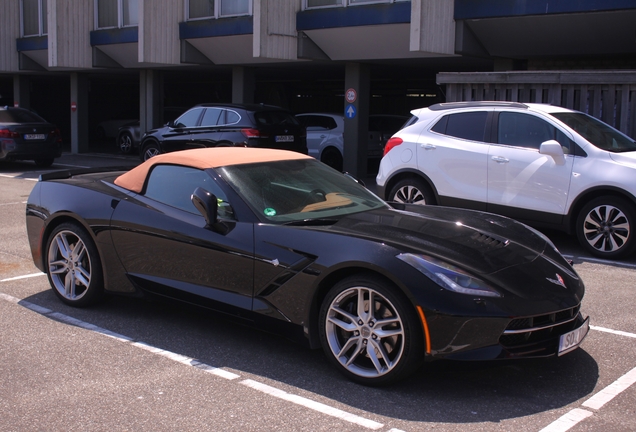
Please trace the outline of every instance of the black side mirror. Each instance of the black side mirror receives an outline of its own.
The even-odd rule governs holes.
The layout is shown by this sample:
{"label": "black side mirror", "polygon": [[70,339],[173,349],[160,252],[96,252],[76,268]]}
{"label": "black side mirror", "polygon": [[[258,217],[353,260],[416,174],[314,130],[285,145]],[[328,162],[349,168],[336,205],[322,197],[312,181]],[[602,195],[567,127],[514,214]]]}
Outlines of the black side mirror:
{"label": "black side mirror", "polygon": [[204,217],[208,227],[212,227],[217,222],[218,206],[217,196],[200,187],[197,187],[191,197],[192,202],[197,209]]}

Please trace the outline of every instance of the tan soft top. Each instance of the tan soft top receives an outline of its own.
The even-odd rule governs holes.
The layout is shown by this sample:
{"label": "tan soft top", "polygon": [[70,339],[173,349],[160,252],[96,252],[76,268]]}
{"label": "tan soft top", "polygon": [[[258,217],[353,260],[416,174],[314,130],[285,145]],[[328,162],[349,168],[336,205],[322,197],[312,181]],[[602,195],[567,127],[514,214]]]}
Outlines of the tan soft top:
{"label": "tan soft top", "polygon": [[221,147],[217,148],[205,148],[180,151],[162,154],[155,156],[120,176],[115,179],[115,184],[121,187],[138,193],[142,191],[148,174],[156,164],[166,164],[186,166],[201,169],[215,168],[224,166],[288,160],[307,159],[312,157],[299,153],[290,151],[241,147]]}

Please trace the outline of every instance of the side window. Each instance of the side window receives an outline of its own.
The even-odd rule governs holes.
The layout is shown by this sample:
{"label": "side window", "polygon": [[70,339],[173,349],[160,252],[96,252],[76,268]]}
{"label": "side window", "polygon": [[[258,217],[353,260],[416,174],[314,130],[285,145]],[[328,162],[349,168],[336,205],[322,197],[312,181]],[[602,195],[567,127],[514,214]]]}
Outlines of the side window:
{"label": "side window", "polygon": [[210,192],[216,196],[218,201],[218,217],[226,219],[235,219],[234,214],[225,194],[210,176],[204,171],[197,169],[188,167],[173,165],[156,165],[150,174],[144,195],[147,197],[176,208],[195,214],[199,214],[191,200],[191,195],[198,186]]}
{"label": "side window", "polygon": [[201,126],[213,126],[220,125],[224,124],[223,114],[225,110],[218,108],[206,108],[205,112],[201,122]]}
{"label": "side window", "polygon": [[556,128],[543,120],[534,116],[522,113],[506,112],[499,113],[498,128],[498,143],[514,146],[539,149],[541,143],[549,140],[556,139]]}
{"label": "side window", "polygon": [[239,114],[236,112],[231,110],[227,110],[226,113],[226,124],[229,125],[235,124],[239,122],[241,118]]}
{"label": "side window", "polygon": [[197,126],[199,118],[204,108],[195,108],[186,112],[178,118],[175,122],[175,127],[193,127]]}
{"label": "side window", "polygon": [[488,112],[484,111],[479,111],[475,112],[470,112],[451,114],[443,117],[432,129],[435,132],[458,138],[475,141],[486,142],[485,135]]}

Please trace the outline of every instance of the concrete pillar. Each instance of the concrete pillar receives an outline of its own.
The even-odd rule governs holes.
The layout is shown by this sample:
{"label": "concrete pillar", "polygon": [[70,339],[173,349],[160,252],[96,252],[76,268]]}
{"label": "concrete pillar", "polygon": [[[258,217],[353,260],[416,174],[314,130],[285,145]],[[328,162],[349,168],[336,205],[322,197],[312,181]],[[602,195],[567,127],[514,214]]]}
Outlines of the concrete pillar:
{"label": "concrete pillar", "polygon": [[247,104],[254,103],[255,81],[254,68],[237,66],[232,68],[232,103],[243,104]]}
{"label": "concrete pillar", "polygon": [[142,70],[140,73],[140,130],[142,134],[148,130],[162,126],[163,94],[163,75],[160,71],[148,70]]}
{"label": "concrete pillar", "polygon": [[370,66],[358,63],[347,63],[345,69],[345,89],[344,112],[345,116],[344,127],[344,139],[343,170],[359,178],[364,178],[367,174],[368,144],[368,123],[370,99]]}
{"label": "concrete pillar", "polygon": [[14,100],[13,105],[21,107],[27,109],[31,109],[30,92],[31,81],[29,76],[25,75],[15,74],[13,77],[13,90]]}
{"label": "concrete pillar", "polygon": [[74,73],[70,73],[71,86],[71,107],[67,108],[71,110],[71,153],[75,154],[89,151],[88,109],[89,80],[86,74]]}

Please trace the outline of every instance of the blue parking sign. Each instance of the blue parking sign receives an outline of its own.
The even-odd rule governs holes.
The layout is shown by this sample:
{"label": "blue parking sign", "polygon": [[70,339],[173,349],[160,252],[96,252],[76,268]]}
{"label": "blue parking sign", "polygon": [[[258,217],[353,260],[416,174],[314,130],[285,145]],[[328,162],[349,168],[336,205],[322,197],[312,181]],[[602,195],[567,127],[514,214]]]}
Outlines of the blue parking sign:
{"label": "blue parking sign", "polygon": [[348,104],[345,109],[345,117],[351,119],[353,119],[356,115],[356,111],[357,113],[355,106],[352,104]]}

